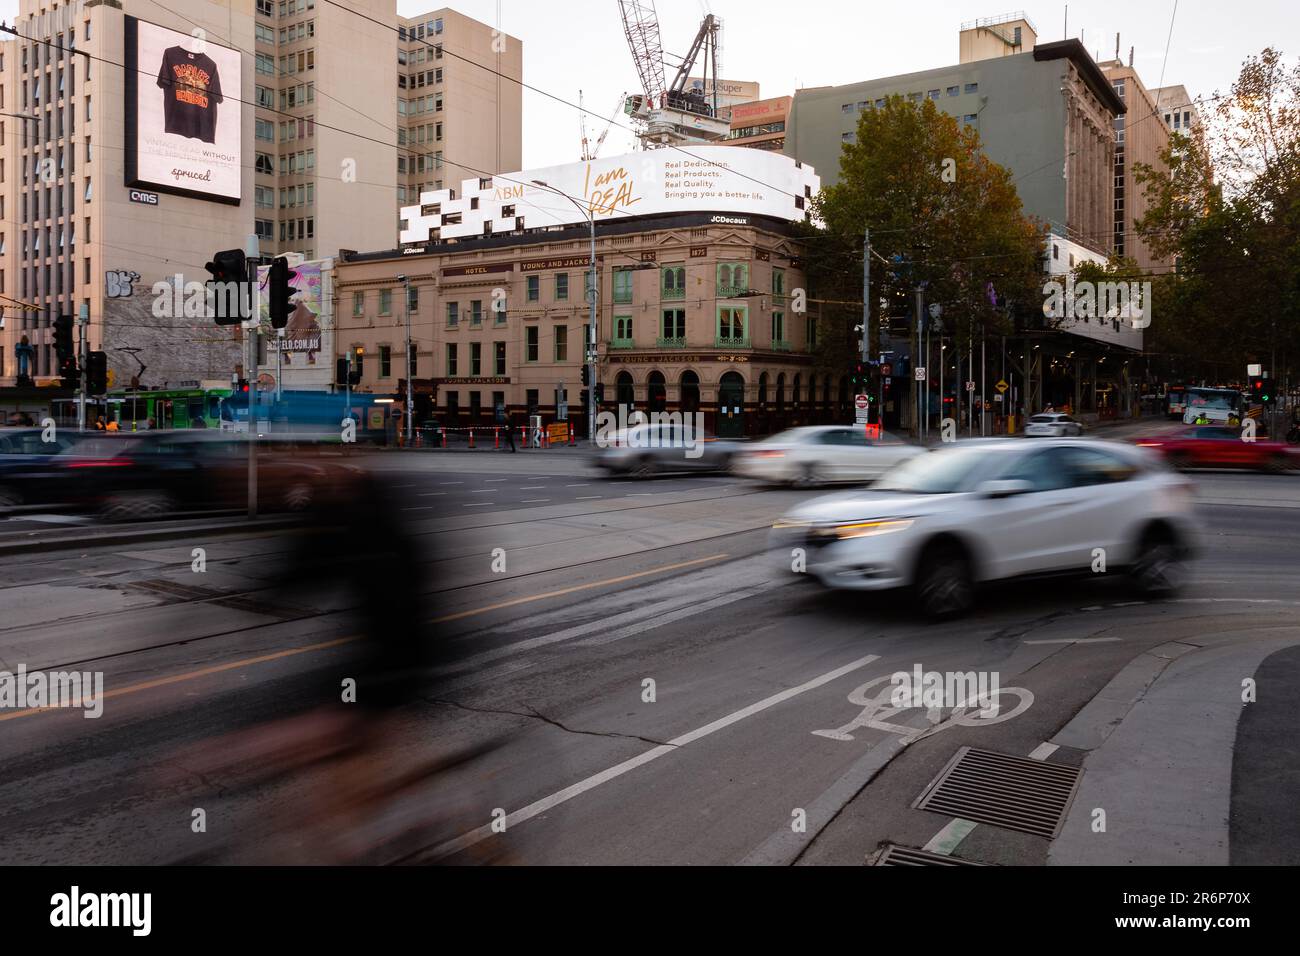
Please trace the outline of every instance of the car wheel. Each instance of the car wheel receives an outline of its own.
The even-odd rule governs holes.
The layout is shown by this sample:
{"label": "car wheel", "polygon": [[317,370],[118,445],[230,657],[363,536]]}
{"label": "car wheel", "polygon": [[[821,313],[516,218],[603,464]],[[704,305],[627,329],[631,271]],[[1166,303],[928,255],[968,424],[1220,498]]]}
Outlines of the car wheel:
{"label": "car wheel", "polygon": [[1186,471],[1191,468],[1192,462],[1190,456],[1183,453],[1176,453],[1170,455],[1167,460],[1170,467],[1178,471]]}
{"label": "car wheel", "polygon": [[19,506],[22,502],[22,497],[16,490],[0,485],[0,509],[5,509]]}
{"label": "car wheel", "polygon": [[173,503],[167,494],[160,492],[135,492],[115,495],[109,498],[101,510],[101,516],[108,521],[118,522],[155,519],[164,516],[173,510]]}
{"label": "car wheel", "polygon": [[927,617],[938,620],[959,616],[973,606],[975,591],[970,559],[961,547],[952,543],[940,543],[927,547],[919,560],[913,588],[918,609]]}
{"label": "car wheel", "polygon": [[287,490],[283,497],[283,504],[287,511],[300,512],[306,510],[312,503],[314,496],[314,491],[311,485],[307,483],[296,483]]}
{"label": "car wheel", "polygon": [[1144,537],[1137,556],[1129,572],[1134,589],[1141,595],[1147,597],[1159,597],[1174,594],[1181,588],[1186,576],[1185,562],[1175,541],[1166,533],[1152,533]]}
{"label": "car wheel", "polygon": [[655,471],[655,467],[653,459],[648,456],[643,456],[629,469],[629,473],[632,477],[642,479],[647,478],[653,475]]}
{"label": "car wheel", "polygon": [[810,462],[803,465],[795,478],[791,482],[791,486],[799,488],[811,488],[823,484],[825,480],[816,465]]}
{"label": "car wheel", "polygon": [[1292,462],[1287,456],[1279,454],[1270,457],[1265,464],[1265,470],[1271,474],[1283,474],[1292,470]]}

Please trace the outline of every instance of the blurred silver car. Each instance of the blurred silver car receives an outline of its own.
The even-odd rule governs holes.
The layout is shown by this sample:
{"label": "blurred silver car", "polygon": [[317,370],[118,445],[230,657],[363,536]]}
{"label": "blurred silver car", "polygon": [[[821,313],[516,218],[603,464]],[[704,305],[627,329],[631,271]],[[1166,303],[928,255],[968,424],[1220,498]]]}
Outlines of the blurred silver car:
{"label": "blurred silver car", "polygon": [[610,474],[637,477],[648,477],[656,474],[688,472],[723,472],[728,471],[741,443],[718,439],[709,433],[686,429],[676,423],[646,423],[613,432],[604,439],[605,445],[597,455],[596,463]]}
{"label": "blurred silver car", "polygon": [[911,588],[922,611],[935,618],[957,614],[972,606],[978,583],[1038,573],[1111,573],[1123,569],[1141,594],[1160,595],[1176,591],[1197,537],[1192,485],[1144,450],[1116,443],[1055,439],[1040,442],[994,439],[958,444],[907,460],[869,489],[826,496],[804,503],[775,524],[770,535],[775,555],[789,569],[794,550],[801,549],[806,573],[828,587],[867,590]]}
{"label": "blurred silver car", "polygon": [[1024,433],[1027,437],[1078,437],[1083,435],[1084,431],[1083,424],[1064,413],[1049,412],[1034,415],[1029,418]]}
{"label": "blurred silver car", "polygon": [[868,439],[862,426],[832,425],[803,427],[788,430],[748,446],[737,454],[732,470],[738,475],[768,482],[807,486],[839,481],[871,481],[898,463],[924,451],[920,447]]}

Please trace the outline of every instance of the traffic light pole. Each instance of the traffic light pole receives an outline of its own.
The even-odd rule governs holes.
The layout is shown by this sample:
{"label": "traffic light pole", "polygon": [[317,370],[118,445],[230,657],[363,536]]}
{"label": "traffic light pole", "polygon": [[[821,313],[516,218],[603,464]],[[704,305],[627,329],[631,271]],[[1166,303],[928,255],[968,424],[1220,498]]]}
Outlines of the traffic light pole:
{"label": "traffic light pole", "polygon": [[86,418],[88,383],[88,324],[89,318],[87,305],[83,304],[79,309],[78,319],[79,337],[79,344],[78,351],[80,371],[80,398],[78,416],[78,431],[84,431],[86,426]]}
{"label": "traffic light pole", "polygon": [[249,235],[246,242],[246,275],[250,320],[246,325],[246,337],[248,348],[245,377],[248,384],[248,462],[247,515],[251,520],[257,517],[258,490],[257,473],[256,401],[257,395],[258,342],[260,329],[259,292],[257,282],[257,266],[253,261],[259,254],[259,242],[256,235]]}

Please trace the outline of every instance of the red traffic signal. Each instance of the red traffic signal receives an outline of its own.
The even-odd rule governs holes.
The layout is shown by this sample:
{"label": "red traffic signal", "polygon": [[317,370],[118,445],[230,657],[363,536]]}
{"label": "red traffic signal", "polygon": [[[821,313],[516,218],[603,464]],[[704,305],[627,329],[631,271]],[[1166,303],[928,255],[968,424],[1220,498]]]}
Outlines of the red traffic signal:
{"label": "red traffic signal", "polygon": [[207,284],[210,295],[213,319],[217,325],[238,325],[249,317],[247,264],[242,250],[234,249],[216,252],[212,260],[204,265],[211,277]]}

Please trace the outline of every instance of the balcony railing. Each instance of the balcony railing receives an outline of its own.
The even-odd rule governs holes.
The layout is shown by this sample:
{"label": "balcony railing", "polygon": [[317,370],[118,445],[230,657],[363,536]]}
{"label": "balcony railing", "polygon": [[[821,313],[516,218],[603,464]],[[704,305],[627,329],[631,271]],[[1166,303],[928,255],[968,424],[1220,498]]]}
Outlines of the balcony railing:
{"label": "balcony railing", "polygon": [[773,351],[787,352],[792,351],[792,347],[790,341],[778,340],[774,340],[771,345]]}
{"label": "balcony railing", "polygon": [[634,342],[632,338],[620,338],[616,337],[611,339],[609,344],[611,349],[631,349],[635,347]]}
{"label": "balcony railing", "polygon": [[661,299],[668,300],[685,299],[685,293],[684,287],[677,287],[673,288],[661,288]]}
{"label": "balcony railing", "polygon": [[746,335],[738,336],[734,335],[728,336],[718,335],[715,339],[715,347],[722,348],[751,348],[750,338]]}
{"label": "balcony railing", "polygon": [[663,349],[681,349],[686,347],[686,336],[670,337],[661,337],[656,338],[656,347]]}
{"label": "balcony railing", "polygon": [[735,297],[748,290],[748,286],[744,285],[739,286],[733,285],[725,285],[719,284],[716,288],[716,295],[720,298],[730,298]]}

